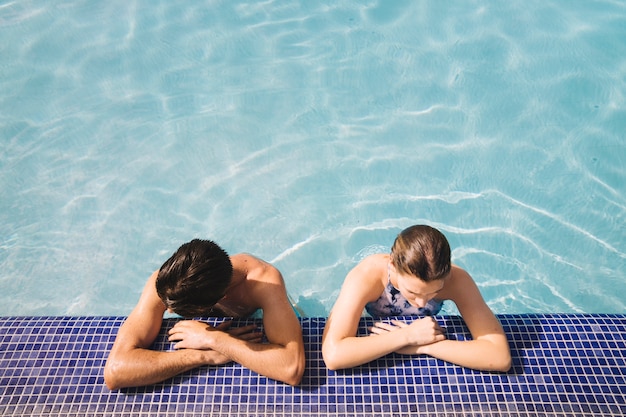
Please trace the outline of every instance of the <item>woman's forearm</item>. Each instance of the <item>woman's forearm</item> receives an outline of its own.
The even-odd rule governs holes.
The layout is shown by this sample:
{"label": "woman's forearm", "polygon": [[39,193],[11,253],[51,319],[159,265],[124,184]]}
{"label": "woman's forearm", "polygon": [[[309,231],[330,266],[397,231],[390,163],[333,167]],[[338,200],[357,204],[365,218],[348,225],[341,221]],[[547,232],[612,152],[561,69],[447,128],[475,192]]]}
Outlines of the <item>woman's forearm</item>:
{"label": "woman's forearm", "polygon": [[327,340],[323,342],[322,351],[323,357],[327,367],[332,370],[343,369],[358,366],[372,361],[395,351],[407,345],[403,337],[399,332],[389,332],[381,335],[347,337],[337,341],[333,341]]}
{"label": "woman's forearm", "polygon": [[[463,341],[445,340],[428,345],[421,346],[414,349],[414,353],[421,353],[468,368],[487,371],[496,371],[505,372],[509,370],[511,366],[511,357],[507,341],[498,339],[496,340],[488,340],[490,339]],[[403,353],[409,353],[407,349],[403,349]]]}

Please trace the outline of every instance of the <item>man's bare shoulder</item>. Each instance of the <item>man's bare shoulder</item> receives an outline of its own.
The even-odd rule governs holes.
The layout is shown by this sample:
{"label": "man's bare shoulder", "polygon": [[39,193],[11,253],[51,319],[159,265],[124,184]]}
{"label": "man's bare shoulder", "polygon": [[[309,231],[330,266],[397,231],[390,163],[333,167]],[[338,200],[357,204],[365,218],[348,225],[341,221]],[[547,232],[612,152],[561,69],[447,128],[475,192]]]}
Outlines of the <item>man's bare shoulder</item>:
{"label": "man's bare shoulder", "polygon": [[241,299],[241,303],[247,305],[263,309],[265,315],[268,310],[273,311],[277,309],[281,311],[291,311],[284,281],[282,276],[278,269],[273,266],[269,263],[255,256],[244,253],[231,256],[231,260],[235,271],[245,272],[245,280],[238,286],[236,291]]}
{"label": "man's bare shoulder", "polygon": [[157,270],[149,277],[145,284],[137,306],[137,307],[142,308],[154,309],[161,310],[165,311],[165,306],[162,301],[159,297],[157,293],[156,286],[156,282],[159,270]]}
{"label": "man's bare shoulder", "polygon": [[283,285],[282,277],[278,269],[269,263],[253,255],[246,253],[241,253],[231,256],[231,261],[235,270],[244,272],[246,276],[246,281],[253,282],[264,282],[279,283]]}
{"label": "man's bare shoulder", "polygon": [[267,263],[260,258],[249,253],[238,253],[230,256],[231,260],[234,263],[241,262],[250,263],[252,266],[256,263]]}

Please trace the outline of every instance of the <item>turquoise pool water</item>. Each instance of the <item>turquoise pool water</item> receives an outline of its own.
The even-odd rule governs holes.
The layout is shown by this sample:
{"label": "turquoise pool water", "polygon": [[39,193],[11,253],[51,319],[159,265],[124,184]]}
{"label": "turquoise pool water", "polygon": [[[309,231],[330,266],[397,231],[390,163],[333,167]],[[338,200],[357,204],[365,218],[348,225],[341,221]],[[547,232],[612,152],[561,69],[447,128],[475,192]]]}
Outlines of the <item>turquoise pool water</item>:
{"label": "turquoise pool water", "polygon": [[492,309],[498,313],[551,312],[626,312],[626,135],[626,2],[608,1],[548,1],[508,2],[367,1],[265,2],[250,1],[172,2],[162,0],[91,2],[0,1],[0,315],[126,315],[134,305],[146,279],[180,244],[195,237],[213,238],[231,252],[246,251],[273,262],[282,271],[292,296],[309,316],[326,316],[348,271],[366,254],[387,251],[398,231],[413,223],[430,223],[445,232],[453,248],[453,259],[472,273]]}

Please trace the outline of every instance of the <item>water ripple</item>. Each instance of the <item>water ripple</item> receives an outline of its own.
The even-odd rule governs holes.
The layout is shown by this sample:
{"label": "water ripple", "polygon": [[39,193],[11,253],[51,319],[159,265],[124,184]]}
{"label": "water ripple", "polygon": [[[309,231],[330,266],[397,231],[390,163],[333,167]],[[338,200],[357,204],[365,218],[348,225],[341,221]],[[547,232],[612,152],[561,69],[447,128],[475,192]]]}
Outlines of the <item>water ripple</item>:
{"label": "water ripple", "polygon": [[323,316],[331,307],[346,273],[366,254],[387,251],[397,233],[409,224],[428,223],[443,229],[453,246],[455,260],[472,273],[495,312],[557,311],[624,312],[626,254],[622,229],[626,216],[626,150],[623,139],[626,102],[626,8],[620,2],[580,3],[566,7],[555,1],[485,4],[474,2],[252,2],[198,2],[183,8],[173,2],[155,1],[148,8],[139,2],[66,2],[60,7],[8,1],[0,5],[0,91],[0,236],[0,302],[10,314],[125,314],[132,308],[146,278],[182,242],[194,237],[211,237],[233,252],[247,251],[273,261],[280,268],[295,299],[304,301],[306,313]]}

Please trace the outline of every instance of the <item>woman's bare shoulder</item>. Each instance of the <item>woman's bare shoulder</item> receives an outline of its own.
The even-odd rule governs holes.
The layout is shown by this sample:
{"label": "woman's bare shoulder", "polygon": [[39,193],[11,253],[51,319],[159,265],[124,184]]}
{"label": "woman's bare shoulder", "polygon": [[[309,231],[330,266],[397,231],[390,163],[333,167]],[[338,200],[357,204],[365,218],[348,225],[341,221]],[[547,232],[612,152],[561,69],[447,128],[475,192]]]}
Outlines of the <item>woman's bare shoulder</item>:
{"label": "woman's bare shoulder", "polygon": [[351,284],[374,289],[374,293],[378,291],[378,287],[386,280],[387,274],[387,267],[389,260],[389,256],[385,254],[373,254],[375,255],[370,255],[360,261],[347,275],[345,284]]}
{"label": "woman's bare shoulder", "polygon": [[441,294],[445,299],[449,299],[455,302],[460,309],[461,304],[468,304],[473,305],[477,302],[484,302],[476,283],[469,273],[459,266],[453,264],[450,276],[446,280],[445,286]]}
{"label": "woman's bare shoulder", "polygon": [[389,261],[389,254],[373,254],[367,256],[360,261],[359,266],[372,269],[386,269]]}

